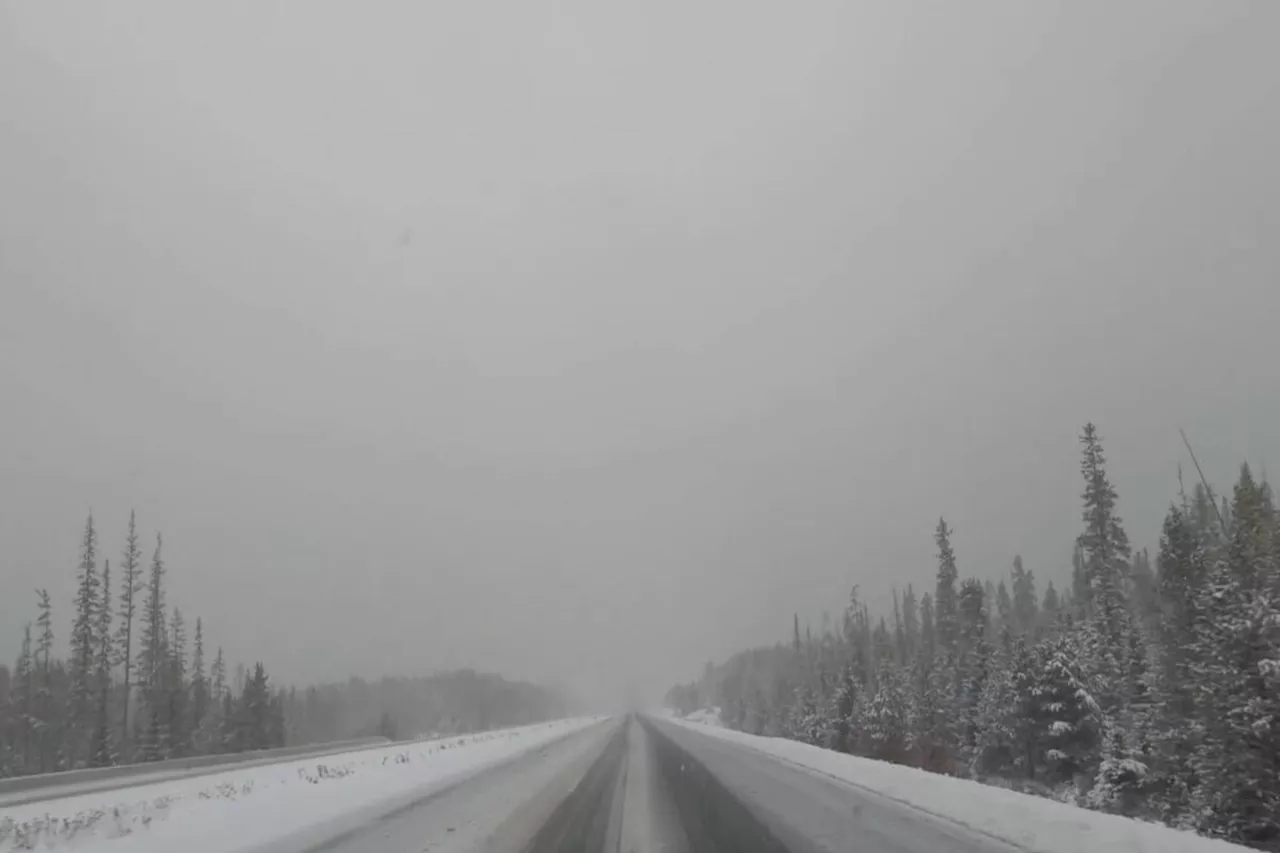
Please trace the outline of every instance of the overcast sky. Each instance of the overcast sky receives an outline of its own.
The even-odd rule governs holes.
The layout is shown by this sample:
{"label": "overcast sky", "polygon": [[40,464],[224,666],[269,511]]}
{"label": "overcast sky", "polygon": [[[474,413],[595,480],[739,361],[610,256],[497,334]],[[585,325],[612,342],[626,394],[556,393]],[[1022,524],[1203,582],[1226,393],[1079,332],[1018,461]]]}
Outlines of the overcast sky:
{"label": "overcast sky", "polygon": [[148,536],[164,531],[173,601],[236,661],[261,657],[280,681],[419,673],[460,664],[571,684],[596,696],[655,691],[742,646],[787,636],[793,610],[812,622],[839,612],[854,581],[881,604],[894,584],[933,585],[933,527],[941,513],[953,524],[962,573],[995,577],[1019,551],[1040,579],[1063,576],[1079,521],[1077,431],[1088,418],[1100,425],[1132,539],[1154,547],[1188,430],[1213,480],[1227,486],[1239,460],[1280,467],[1280,51],[1280,4],[1273,0],[900,2],[718,0],[429,2],[0,2],[0,656],[12,658],[40,585],[54,591],[60,643],[68,634],[79,531],[92,508],[106,556],[118,556],[130,507]]}

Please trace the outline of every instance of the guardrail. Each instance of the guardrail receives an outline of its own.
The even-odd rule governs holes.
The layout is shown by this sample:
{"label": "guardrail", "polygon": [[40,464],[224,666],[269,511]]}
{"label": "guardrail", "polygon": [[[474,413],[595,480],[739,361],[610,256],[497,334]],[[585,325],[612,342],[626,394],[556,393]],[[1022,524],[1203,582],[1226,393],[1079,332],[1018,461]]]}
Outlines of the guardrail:
{"label": "guardrail", "polygon": [[[182,776],[201,775],[198,771],[208,768],[219,768],[230,765],[270,763],[286,759],[329,754],[384,745],[391,743],[386,737],[370,737],[352,740],[224,754],[207,755],[101,768],[90,768],[0,779],[0,806],[11,806],[36,800],[123,787]],[[65,794],[57,789],[68,789]]]}

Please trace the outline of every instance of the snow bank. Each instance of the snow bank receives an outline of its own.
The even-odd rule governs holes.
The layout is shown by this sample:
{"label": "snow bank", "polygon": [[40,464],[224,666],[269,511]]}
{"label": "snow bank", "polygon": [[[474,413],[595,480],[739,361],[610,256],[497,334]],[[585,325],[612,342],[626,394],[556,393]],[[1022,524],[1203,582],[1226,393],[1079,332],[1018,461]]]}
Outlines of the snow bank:
{"label": "snow bank", "polygon": [[201,776],[226,771],[233,765],[238,769],[276,763],[286,760],[314,759],[329,755],[388,745],[392,742],[383,736],[328,744],[252,751],[223,755],[202,756],[104,768],[93,768],[0,779],[0,814],[10,808],[38,801],[61,798],[162,782],[187,777]]}
{"label": "snow bank", "polygon": [[670,722],[763,752],[787,762],[839,780],[1036,853],[1240,853],[1248,848],[1155,824],[1088,810],[1035,796],[880,761],[845,754],[786,739],[763,737],[675,718]]}
{"label": "snow bank", "polygon": [[107,851],[111,853],[228,853],[244,851],[287,853],[306,850],[390,811],[409,804],[487,768],[598,722],[601,718],[581,718],[430,741],[421,741],[245,768],[231,768],[223,772],[0,809],[0,853],[19,850]]}
{"label": "snow bank", "polygon": [[693,711],[683,719],[699,724],[720,727],[724,726],[720,714],[720,710],[717,706],[710,708]]}

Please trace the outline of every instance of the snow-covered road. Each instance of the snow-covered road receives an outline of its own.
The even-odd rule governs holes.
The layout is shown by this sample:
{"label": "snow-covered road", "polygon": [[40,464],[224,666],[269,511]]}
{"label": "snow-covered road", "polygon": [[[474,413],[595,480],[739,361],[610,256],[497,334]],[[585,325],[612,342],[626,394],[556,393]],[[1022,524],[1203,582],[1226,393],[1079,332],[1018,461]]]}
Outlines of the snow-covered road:
{"label": "snow-covered road", "polygon": [[660,717],[571,720],[430,743],[408,744],[334,757],[326,764],[308,760],[229,773],[221,783],[207,777],[128,791],[130,800],[108,805],[101,794],[33,805],[28,813],[0,817],[19,820],[0,832],[0,851],[22,849],[13,828],[24,826],[36,849],[144,853],[180,850],[184,853],[465,853],[567,853],[571,851],[787,853],[850,851],[866,853],[1055,853],[1098,852],[1215,853],[1243,848],[1011,792],[804,746]]}

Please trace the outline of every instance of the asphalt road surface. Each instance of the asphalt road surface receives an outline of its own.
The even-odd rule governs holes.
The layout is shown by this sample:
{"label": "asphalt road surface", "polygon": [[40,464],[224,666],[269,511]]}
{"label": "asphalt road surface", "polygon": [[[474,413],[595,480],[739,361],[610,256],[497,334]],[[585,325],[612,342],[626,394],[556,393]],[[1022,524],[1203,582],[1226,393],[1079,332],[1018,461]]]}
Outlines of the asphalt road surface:
{"label": "asphalt road surface", "polygon": [[823,850],[856,853],[1015,853],[1015,848],[865,791],[794,766],[751,749],[657,719],[630,717],[611,721],[574,734],[480,774],[315,849],[311,853],[588,853],[816,853]]}

